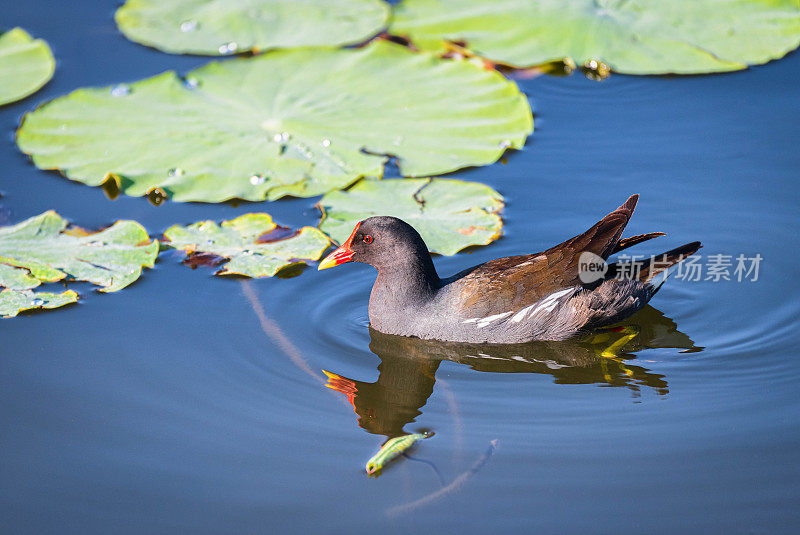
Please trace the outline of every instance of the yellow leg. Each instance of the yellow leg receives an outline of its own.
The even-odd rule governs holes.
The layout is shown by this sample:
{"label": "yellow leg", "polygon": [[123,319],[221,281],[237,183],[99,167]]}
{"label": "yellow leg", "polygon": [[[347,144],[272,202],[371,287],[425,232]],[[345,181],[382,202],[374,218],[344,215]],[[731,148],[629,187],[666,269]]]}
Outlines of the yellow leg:
{"label": "yellow leg", "polygon": [[[597,355],[605,359],[612,360],[618,364],[624,373],[630,377],[633,377],[633,372],[626,367],[623,359],[618,356],[619,353],[625,345],[639,334],[639,328],[632,326],[615,327],[614,330],[599,333],[590,340],[590,344],[601,346],[595,348]],[[608,373],[607,368],[607,363],[604,359],[601,364],[606,381],[610,382],[611,378]],[[613,334],[621,334],[621,336],[610,343],[608,342],[613,339]]]}

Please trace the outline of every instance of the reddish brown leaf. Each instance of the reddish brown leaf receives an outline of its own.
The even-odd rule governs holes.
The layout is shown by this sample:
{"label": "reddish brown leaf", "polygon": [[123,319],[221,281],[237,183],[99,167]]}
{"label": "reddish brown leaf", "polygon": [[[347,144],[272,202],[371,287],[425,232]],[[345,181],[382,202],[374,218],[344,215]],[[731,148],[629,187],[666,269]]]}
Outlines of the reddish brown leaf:
{"label": "reddish brown leaf", "polygon": [[255,241],[255,243],[272,243],[293,237],[299,234],[300,230],[285,227],[278,225],[274,229],[259,236]]}
{"label": "reddish brown leaf", "polygon": [[209,253],[194,253],[187,256],[182,262],[183,264],[195,269],[199,266],[205,266],[216,267],[226,260],[224,257]]}

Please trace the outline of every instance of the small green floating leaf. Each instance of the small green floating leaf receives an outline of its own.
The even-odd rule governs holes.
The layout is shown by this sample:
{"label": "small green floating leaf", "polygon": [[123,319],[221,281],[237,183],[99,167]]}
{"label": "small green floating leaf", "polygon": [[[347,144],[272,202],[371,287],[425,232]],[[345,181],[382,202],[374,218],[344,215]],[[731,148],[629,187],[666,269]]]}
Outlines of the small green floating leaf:
{"label": "small green floating leaf", "polygon": [[377,477],[386,465],[394,459],[407,451],[423,439],[428,438],[433,435],[430,433],[415,433],[392,438],[387,441],[374,456],[367,461],[365,468],[368,474],[373,477]]}
{"label": "small green floating leaf", "polygon": [[242,0],[128,0],[116,11],[115,18],[120,31],[133,41],[154,47],[167,52],[212,55],[223,55],[246,51],[307,46],[338,46],[363,42],[385,27],[389,13],[389,6],[381,0]]}
{"label": "small green floating leaf", "polygon": [[0,317],[8,318],[16,316],[19,312],[38,308],[49,309],[60,307],[69,304],[77,302],[78,298],[78,294],[72,290],[67,290],[60,293],[40,292],[35,292],[28,290],[3,289],[0,293]]}
{"label": "small green floating leaf", "polygon": [[281,269],[302,263],[306,260],[317,260],[328,247],[330,243],[326,236],[316,228],[305,227],[287,236],[283,229],[275,224],[268,213],[250,213],[229,221],[223,221],[221,225],[211,221],[198,222],[185,227],[176,225],[169,229],[163,234],[169,246],[186,251],[190,255],[197,255],[223,257],[229,260],[217,274],[222,275],[241,275],[251,277],[266,277],[275,275]]}
{"label": "small green floating leaf", "polygon": [[607,63],[615,71],[628,74],[700,73],[738,70],[782,57],[800,44],[800,3],[796,0],[694,0],[687,2],[656,0],[537,0],[404,0],[395,10],[391,33],[408,37],[419,47],[432,50],[445,48],[444,42],[464,42],[475,53],[495,61],[518,67],[527,67],[571,56],[580,65],[592,60]]}
{"label": "small green floating leaf", "polygon": [[188,74],[185,84],[173,71],[128,85],[82,89],[48,103],[26,116],[17,134],[17,144],[41,169],[60,169],[68,178],[98,187],[110,176],[118,176],[121,192],[138,197],[159,187],[174,200],[216,202],[236,198],[256,201],[289,195],[307,197],[346,187],[362,176],[381,177],[389,154],[396,156],[402,175],[426,176],[494,162],[509,148],[521,148],[533,127],[529,103],[514,84],[498,74],[465,61],[448,61],[382,40],[359,49],[301,49],[277,51],[250,58],[213,62]]}
{"label": "small green floating leaf", "polygon": [[345,192],[333,192],[324,196],[318,203],[324,214],[319,228],[339,243],[345,241],[357,222],[371,216],[388,215],[403,219],[415,228],[423,238],[431,251],[445,255],[451,255],[468,246],[488,244],[501,235],[503,222],[497,213],[503,206],[502,196],[491,188],[482,184],[450,179],[393,179],[389,180],[363,180]]}
{"label": "small green floating leaf", "polygon": [[23,290],[38,286],[40,282],[54,282],[68,277],[97,284],[104,293],[117,291],[134,282],[141,274],[142,267],[152,267],[158,251],[158,242],[149,240],[146,230],[134,221],[119,221],[110,227],[97,233],[91,233],[81,229],[67,229],[68,222],[55,212],[49,211],[12,226],[0,227],[0,286],[16,290]]}
{"label": "small green floating leaf", "polygon": [[141,274],[142,267],[153,267],[158,251],[158,243],[150,240],[144,228],[134,221],[119,221],[107,229],[93,233],[77,227],[67,228],[68,222],[55,212],[49,211],[12,226],[0,227],[0,317],[13,317],[20,311],[38,308],[50,309],[76,302],[79,294],[71,290],[55,293],[30,291],[45,282],[53,282],[69,278],[95,283],[104,292],[115,292],[134,282]]}
{"label": "small green floating leaf", "polygon": [[52,78],[55,68],[55,60],[47,43],[41,39],[34,39],[24,30],[20,28],[15,28],[0,35],[0,106],[19,100],[35,92],[46,84]]}

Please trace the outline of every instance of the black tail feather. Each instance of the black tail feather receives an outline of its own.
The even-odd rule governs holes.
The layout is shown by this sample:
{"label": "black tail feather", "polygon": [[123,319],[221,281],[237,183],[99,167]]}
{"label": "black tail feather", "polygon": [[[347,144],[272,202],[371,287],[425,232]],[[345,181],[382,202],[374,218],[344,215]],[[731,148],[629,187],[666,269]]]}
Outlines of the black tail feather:
{"label": "black tail feather", "polygon": [[[682,261],[693,254],[703,246],[698,240],[694,242],[688,243],[666,252],[643,260],[636,260],[629,262],[610,263],[607,278],[617,277],[629,279],[637,279],[643,282],[649,282],[656,276]],[[638,238],[641,236],[636,236],[628,239]],[[651,238],[643,238],[640,242]]]}
{"label": "black tail feather", "polygon": [[654,238],[667,235],[663,232],[651,232],[620,239],[611,254],[614,254],[620,251],[643,242]]}

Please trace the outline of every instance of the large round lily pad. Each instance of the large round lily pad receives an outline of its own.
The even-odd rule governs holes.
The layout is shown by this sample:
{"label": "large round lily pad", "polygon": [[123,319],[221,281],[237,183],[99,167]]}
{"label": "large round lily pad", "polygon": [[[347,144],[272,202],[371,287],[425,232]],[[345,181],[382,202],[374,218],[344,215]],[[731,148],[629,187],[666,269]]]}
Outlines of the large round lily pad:
{"label": "large round lily pad", "polygon": [[488,244],[501,235],[503,222],[497,212],[503,207],[502,196],[491,188],[482,184],[451,179],[427,179],[362,180],[348,190],[329,193],[320,200],[319,206],[324,214],[319,228],[339,243],[347,239],[357,222],[372,216],[386,215],[400,218],[414,227],[424,239],[430,251],[451,256],[467,246]]}
{"label": "large round lily pad", "polygon": [[53,75],[55,67],[55,60],[49,47],[43,39],[34,39],[24,30],[20,28],[15,28],[0,35],[0,105],[7,104],[21,99],[35,92],[47,83]]}
{"label": "large round lily pad", "polygon": [[[185,250],[188,254],[204,258],[200,263],[208,262],[208,257],[230,260],[216,274],[223,275],[239,275],[251,277],[263,277],[275,275],[281,269],[302,263],[306,260],[317,260],[328,247],[330,243],[326,236],[316,228],[305,227],[295,232],[288,232],[285,228],[277,226],[267,213],[250,213],[229,221],[223,221],[221,225],[211,221],[198,222],[185,227],[176,225],[168,229],[164,234],[167,244],[173,248]],[[210,263],[217,264],[213,259]]]}
{"label": "large round lily pad", "polygon": [[35,293],[30,290],[44,283],[64,280],[69,278],[94,283],[104,292],[118,291],[138,279],[143,267],[153,267],[159,248],[157,241],[150,240],[144,228],[134,221],[120,221],[99,232],[90,232],[78,227],[68,227],[68,222],[55,212],[49,211],[12,226],[0,227],[0,300],[0,316],[13,316],[19,311],[34,308],[53,308],[76,301],[78,295],[73,291],[54,293]]}
{"label": "large round lily pad", "polygon": [[68,177],[97,187],[112,175],[126,195],[140,196],[159,186],[174,200],[217,202],[235,197],[250,200],[276,199],[285,195],[312,196],[348,186],[362,176],[381,177],[388,153],[397,157],[400,170],[406,176],[425,176],[495,162],[507,148],[521,148],[533,125],[529,103],[515,85],[498,74],[465,61],[445,60],[381,40],[361,49],[302,49],[271,52],[252,58],[213,62],[190,73],[184,82],[172,71],[123,87],[81,89],[49,103],[26,116],[18,132],[17,144],[42,169],[59,169]]}
{"label": "large round lily pad", "polygon": [[131,40],[169,52],[214,55],[222,55],[244,51],[319,45],[338,46],[365,41],[385,27],[389,12],[388,4],[380,0],[128,0],[116,11],[115,18],[119,29]]}
{"label": "large round lily pad", "polygon": [[693,0],[686,2],[657,0],[485,0],[404,0],[396,9],[391,33],[408,36],[425,49],[443,41],[464,42],[475,53],[512,66],[524,67],[568,57],[582,63],[594,59],[608,63],[615,71],[632,74],[697,73],[735,70],[781,57],[800,45],[800,3],[796,0]]}

